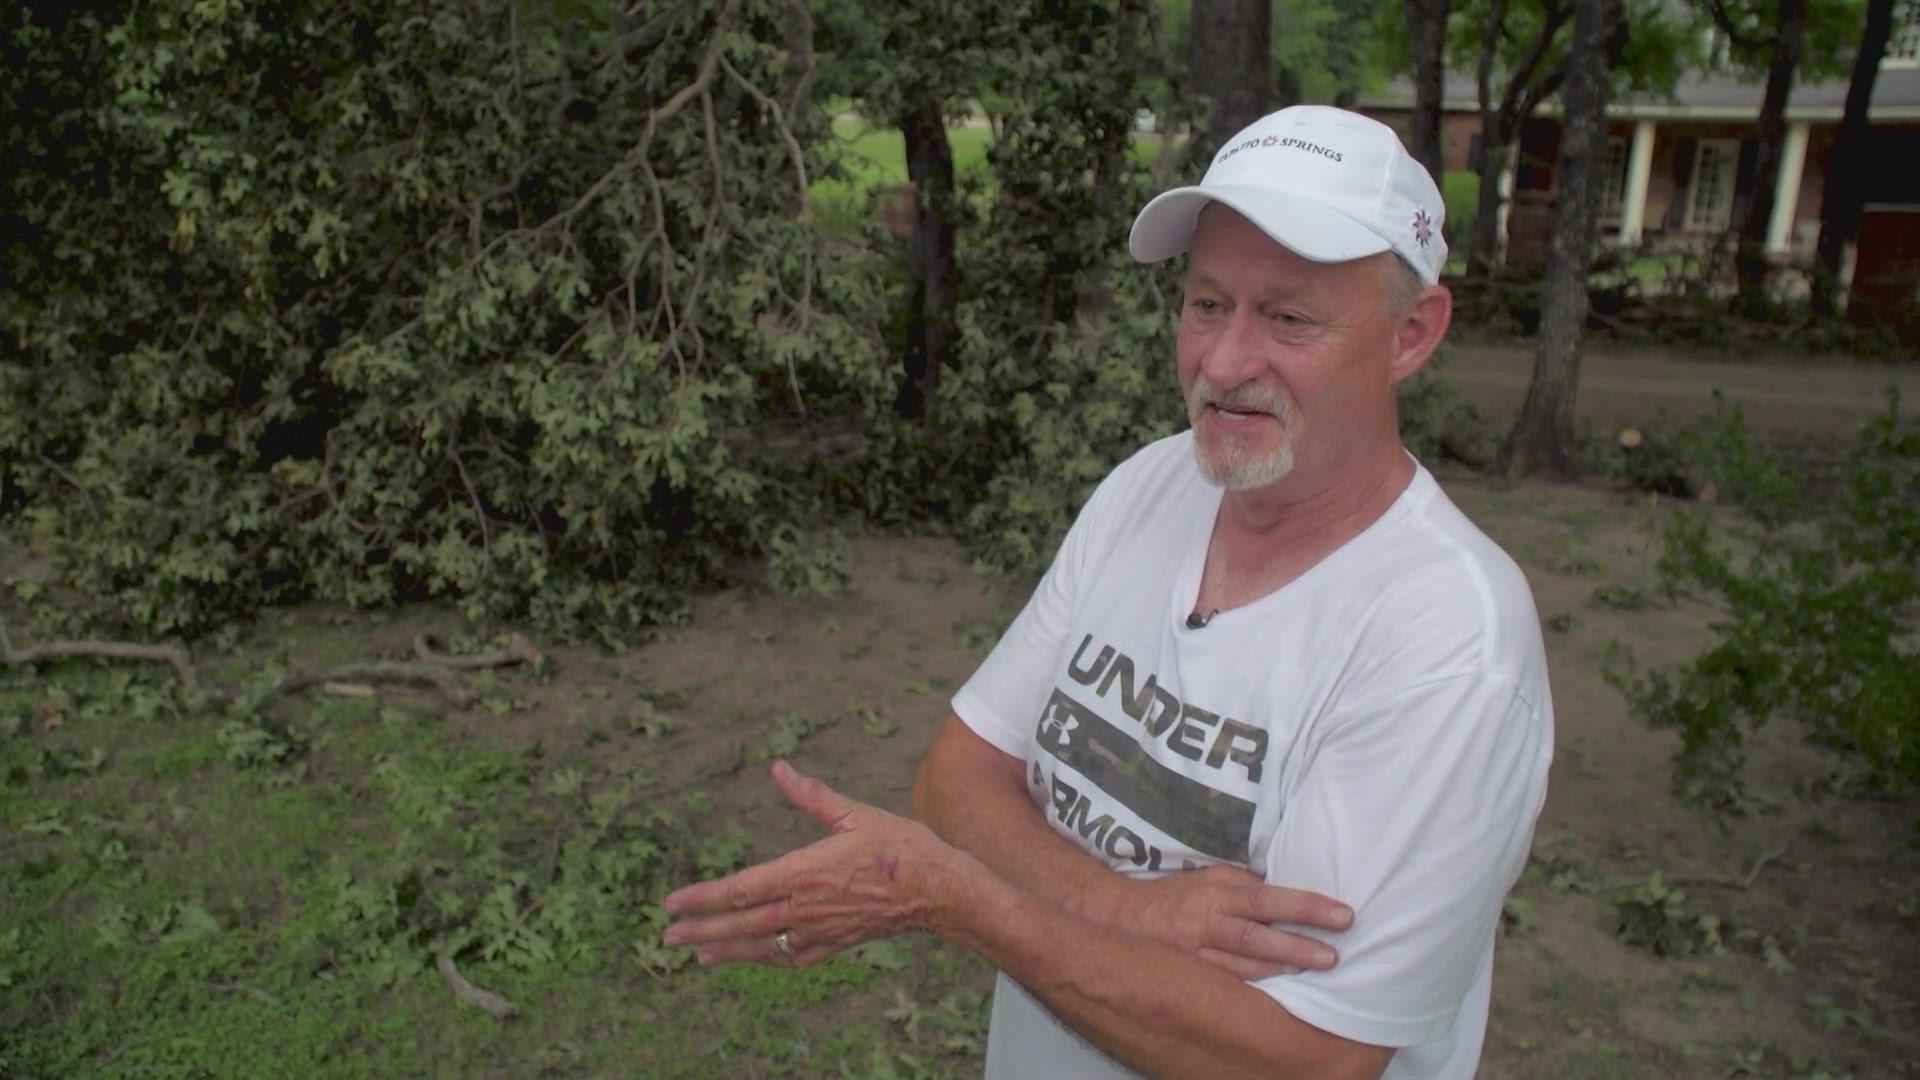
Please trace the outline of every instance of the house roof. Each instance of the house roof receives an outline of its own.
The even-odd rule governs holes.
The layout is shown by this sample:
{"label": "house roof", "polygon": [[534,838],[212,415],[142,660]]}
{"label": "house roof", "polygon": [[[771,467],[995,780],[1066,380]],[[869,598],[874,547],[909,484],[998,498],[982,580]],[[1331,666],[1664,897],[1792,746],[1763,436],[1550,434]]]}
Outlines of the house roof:
{"label": "house roof", "polygon": [[[1607,112],[1618,119],[1743,119],[1757,116],[1764,92],[1764,78],[1746,79],[1726,73],[1704,74],[1696,73],[1683,77],[1670,94],[1646,93],[1612,101]],[[1869,115],[1876,122],[1920,121],[1920,66],[1883,66],[1878,75]],[[1786,112],[1789,120],[1839,121],[1849,84],[1843,79],[1795,83]],[[1444,89],[1444,107],[1449,111],[1478,112],[1477,88],[1471,75],[1449,73]],[[1384,109],[1411,108],[1414,98],[1411,81],[1403,76],[1376,93],[1361,96],[1358,107]],[[1542,111],[1557,111],[1557,103],[1548,103]]]}

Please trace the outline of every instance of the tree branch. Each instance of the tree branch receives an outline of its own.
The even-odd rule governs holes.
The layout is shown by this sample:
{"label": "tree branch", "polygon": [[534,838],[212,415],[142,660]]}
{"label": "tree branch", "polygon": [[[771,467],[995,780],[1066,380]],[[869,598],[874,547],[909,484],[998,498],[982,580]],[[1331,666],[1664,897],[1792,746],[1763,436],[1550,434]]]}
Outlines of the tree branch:
{"label": "tree branch", "polygon": [[509,1020],[518,1015],[518,1008],[510,1001],[497,993],[474,985],[464,977],[451,957],[442,955],[437,962],[437,967],[457,999],[463,1003],[479,1008],[499,1020]]}
{"label": "tree branch", "polygon": [[1556,89],[1565,74],[1562,68],[1536,83],[1539,68],[1570,17],[1570,9],[1561,3],[1551,3],[1544,11],[1540,29],[1510,76],[1500,109],[1499,118],[1504,142],[1512,141],[1520,120],[1532,113],[1547,93],[1541,88],[1550,80]]}
{"label": "tree branch", "polygon": [[[540,662],[544,657],[522,634],[514,633],[500,650],[468,657],[435,653],[427,636],[415,640],[416,661],[377,661],[349,664],[317,672],[287,674],[267,691],[268,699],[328,684],[382,682],[432,685],[455,707],[465,709],[473,703],[475,695],[457,682],[456,673]],[[16,649],[0,619],[0,666],[27,666],[50,660],[85,657],[167,663],[190,691],[216,701],[235,701],[241,692],[208,686],[201,678],[188,652],[182,647],[107,641],[58,641]]]}
{"label": "tree branch", "polygon": [[1736,26],[1729,10],[1726,6],[1724,0],[1705,0],[1705,7],[1719,29],[1726,34],[1731,44],[1743,50],[1758,51],[1765,48],[1766,43],[1747,35]]}

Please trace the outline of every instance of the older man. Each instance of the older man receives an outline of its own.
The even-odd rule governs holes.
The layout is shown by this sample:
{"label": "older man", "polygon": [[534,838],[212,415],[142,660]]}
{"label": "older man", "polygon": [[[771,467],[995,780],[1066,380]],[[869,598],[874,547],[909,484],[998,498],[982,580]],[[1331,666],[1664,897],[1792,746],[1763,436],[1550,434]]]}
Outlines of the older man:
{"label": "older man", "polygon": [[989,1077],[1472,1077],[1480,1055],[1501,900],[1522,867],[1545,790],[1553,727],[1543,651],[1531,597],[1519,569],[1454,507],[1399,441],[1394,389],[1428,360],[1450,322],[1439,192],[1389,128],[1344,110],[1300,106],[1265,117],[1226,144],[1200,185],[1161,194],[1137,217],[1129,247],[1144,262],[1188,253],[1176,357],[1192,430],[1147,447],[1116,469],[1085,506],[1028,606],[961,692],[921,771],[915,802],[924,826],[851,802],[779,765],[776,781],[836,835],[771,863],[671,895],[669,943],[701,945],[702,960],[808,963],[877,935],[927,929],[978,952],[1001,969],[986,1065]]}

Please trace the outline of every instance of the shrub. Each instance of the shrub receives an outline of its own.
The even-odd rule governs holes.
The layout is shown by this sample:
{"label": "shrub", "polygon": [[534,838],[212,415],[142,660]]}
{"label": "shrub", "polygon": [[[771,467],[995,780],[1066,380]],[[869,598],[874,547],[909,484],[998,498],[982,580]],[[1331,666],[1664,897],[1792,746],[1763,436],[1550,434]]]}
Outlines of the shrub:
{"label": "shrub", "polygon": [[561,636],[614,636],[675,615],[684,592],[821,518],[823,495],[807,470],[757,449],[764,433],[790,420],[863,422],[891,397],[869,262],[856,245],[825,243],[803,211],[806,176],[820,172],[830,143],[824,113],[804,107],[786,40],[788,3],[593,5],[300,3],[270,6],[162,0],[138,5],[13,5],[0,21],[0,97],[23,143],[8,157],[0,327],[14,348],[0,365],[0,453],[67,586],[102,603],[47,605],[52,622],[102,622],[158,636],[202,634],[268,603],[316,596],[359,604],[442,596],[472,619],[519,621]]}
{"label": "shrub", "polygon": [[1694,440],[1696,464],[1746,516],[1721,532],[1703,512],[1678,511],[1665,527],[1659,569],[1664,590],[1703,597],[1724,612],[1713,628],[1717,641],[1692,662],[1672,669],[1637,673],[1629,662],[1608,674],[1641,718],[1680,734],[1675,773],[1680,794],[1695,801],[1730,802],[1739,796],[1745,748],[1752,735],[1774,718],[1787,718],[1867,790],[1899,794],[1920,787],[1920,649],[1916,649],[1912,622],[1920,587],[1920,433],[1902,420],[1897,393],[1889,392],[1886,409],[1863,430],[1830,501],[1810,499],[1804,482],[1749,445],[1739,413],[1718,402],[1712,424]]}

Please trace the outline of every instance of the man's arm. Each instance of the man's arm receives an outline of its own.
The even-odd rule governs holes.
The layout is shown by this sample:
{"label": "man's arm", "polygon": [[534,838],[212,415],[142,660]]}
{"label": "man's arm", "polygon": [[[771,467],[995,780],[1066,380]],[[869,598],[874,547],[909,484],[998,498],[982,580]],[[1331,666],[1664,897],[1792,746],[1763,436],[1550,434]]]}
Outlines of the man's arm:
{"label": "man's arm", "polygon": [[1023,761],[1003,752],[974,733],[958,716],[950,716],[930,747],[918,773],[912,797],[915,815],[946,841],[971,854],[1008,881],[1076,913],[1094,917],[1124,880],[1122,876],[1051,829],[1029,798],[1025,786]]}
{"label": "man's arm", "polygon": [[1002,879],[1077,916],[1191,952],[1247,981],[1298,970],[1331,968],[1338,958],[1332,948],[1310,937],[1273,929],[1267,924],[1278,923],[1341,931],[1353,918],[1347,906],[1315,893],[1266,885],[1258,876],[1223,867],[1147,880],[1129,878],[1096,859],[1050,828],[1026,792],[1023,763],[980,738],[957,716],[950,716],[925,756],[914,790],[915,815],[947,842],[977,858]]}
{"label": "man's arm", "polygon": [[702,963],[744,961],[805,966],[872,938],[917,929],[931,931],[975,951],[1012,976],[1078,1032],[1110,1055],[1149,1076],[1377,1078],[1394,1051],[1345,1039],[1298,1020],[1259,989],[1181,949],[1093,923],[1002,879],[979,860],[943,842],[924,825],[849,800],[782,764],[775,766],[775,778],[792,802],[830,827],[835,835],[769,863],[678,891],[662,902],[680,920],[666,933],[668,945],[699,945]]}
{"label": "man's arm", "polygon": [[976,952],[1010,976],[1069,1027],[1115,1059],[1148,1077],[1378,1079],[1395,1051],[1342,1038],[1294,1017],[1266,994],[1215,965],[1168,946],[1095,926],[984,872],[971,875],[936,932]]}

